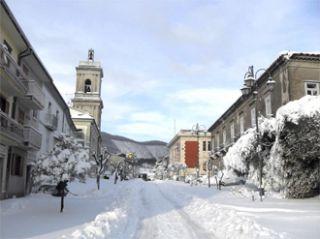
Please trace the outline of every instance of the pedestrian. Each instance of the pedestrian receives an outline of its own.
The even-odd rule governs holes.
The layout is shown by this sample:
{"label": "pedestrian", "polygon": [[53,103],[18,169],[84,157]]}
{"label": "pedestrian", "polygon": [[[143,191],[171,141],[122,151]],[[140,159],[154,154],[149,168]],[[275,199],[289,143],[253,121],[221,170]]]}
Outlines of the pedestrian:
{"label": "pedestrian", "polygon": [[61,198],[61,202],[60,213],[62,213],[64,208],[64,200],[65,192],[68,192],[67,186],[68,180],[62,180],[64,181],[60,181],[57,185],[56,188],[58,192],[58,196],[59,194]]}

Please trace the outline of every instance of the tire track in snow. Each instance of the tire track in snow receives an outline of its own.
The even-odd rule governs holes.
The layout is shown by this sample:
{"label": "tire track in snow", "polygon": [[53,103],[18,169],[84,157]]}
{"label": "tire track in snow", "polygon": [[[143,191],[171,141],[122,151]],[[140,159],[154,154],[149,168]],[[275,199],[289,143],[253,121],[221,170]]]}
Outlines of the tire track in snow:
{"label": "tire track in snow", "polygon": [[186,212],[181,209],[180,210],[181,206],[172,199],[170,198],[165,194],[163,192],[159,187],[160,186],[156,185],[161,195],[175,207],[177,211],[181,216],[187,223],[192,229],[192,230],[195,234],[195,238],[216,238],[216,237],[212,232],[208,232],[203,228],[200,226],[193,220],[191,218]]}
{"label": "tire track in snow", "polygon": [[156,184],[147,183],[144,189],[142,190],[140,195],[142,206],[142,210],[141,212],[145,217],[137,231],[136,239],[164,238],[168,239],[170,238],[199,239],[197,238],[208,239],[216,238],[213,234],[208,232],[193,221],[188,214],[181,210],[179,205],[178,205],[171,199],[164,194]]}

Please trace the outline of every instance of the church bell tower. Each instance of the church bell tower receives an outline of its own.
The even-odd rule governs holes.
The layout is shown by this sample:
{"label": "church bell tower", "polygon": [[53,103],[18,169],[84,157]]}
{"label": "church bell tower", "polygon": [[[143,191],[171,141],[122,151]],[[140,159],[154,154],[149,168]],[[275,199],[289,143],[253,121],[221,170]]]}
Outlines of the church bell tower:
{"label": "church bell tower", "polygon": [[101,86],[103,75],[103,70],[101,66],[100,62],[94,61],[94,50],[90,49],[88,52],[88,57],[87,61],[80,61],[79,65],[76,68],[76,89],[75,96],[72,100],[73,104],[73,108],[79,111],[88,113],[94,118],[99,129],[101,129],[101,117],[103,105],[103,102],[101,98]]}

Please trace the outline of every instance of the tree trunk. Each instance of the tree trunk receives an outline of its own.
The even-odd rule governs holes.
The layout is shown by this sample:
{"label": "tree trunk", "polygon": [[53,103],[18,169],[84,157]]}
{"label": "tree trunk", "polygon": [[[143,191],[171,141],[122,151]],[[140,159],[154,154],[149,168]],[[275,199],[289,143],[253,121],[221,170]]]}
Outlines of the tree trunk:
{"label": "tree trunk", "polygon": [[61,193],[61,204],[60,213],[62,213],[64,208],[64,188]]}
{"label": "tree trunk", "polygon": [[97,183],[97,187],[99,191],[100,189],[100,174],[98,174],[97,177],[96,181]]}
{"label": "tree trunk", "polygon": [[114,178],[114,184],[118,183],[117,182],[118,176],[116,171]]}

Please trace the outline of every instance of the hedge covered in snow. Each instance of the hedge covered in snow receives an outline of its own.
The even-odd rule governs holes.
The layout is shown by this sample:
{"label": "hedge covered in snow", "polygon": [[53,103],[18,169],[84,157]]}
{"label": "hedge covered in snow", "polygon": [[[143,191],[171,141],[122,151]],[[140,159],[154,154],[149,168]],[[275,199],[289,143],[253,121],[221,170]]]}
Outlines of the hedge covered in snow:
{"label": "hedge covered in snow", "polygon": [[259,162],[258,151],[263,159],[263,179],[264,187],[276,191],[284,191],[286,197],[291,198],[300,198],[313,196],[319,194],[320,146],[320,96],[305,96],[299,100],[290,102],[278,109],[277,113],[275,118],[259,118],[260,136],[261,143],[258,147],[257,137],[255,129],[248,129],[245,133],[228,151],[223,159],[225,170],[230,171],[237,176],[245,176],[249,181],[258,185],[259,175]]}

